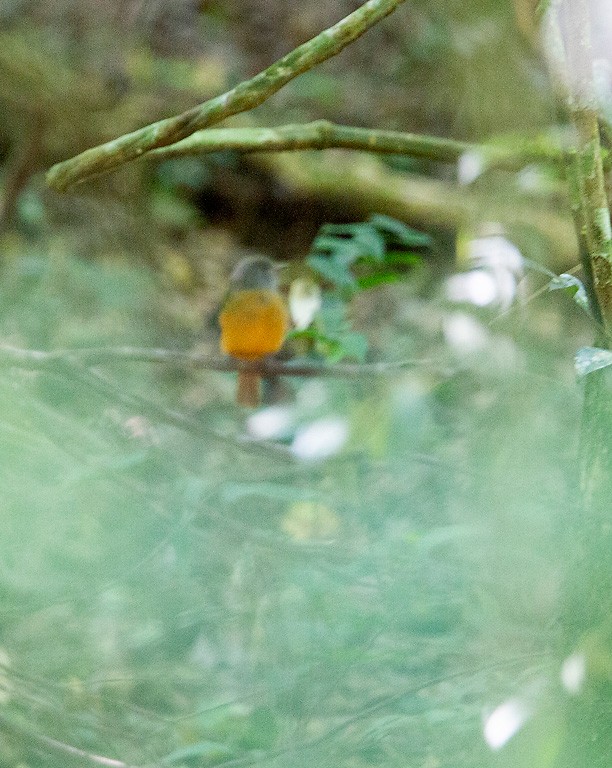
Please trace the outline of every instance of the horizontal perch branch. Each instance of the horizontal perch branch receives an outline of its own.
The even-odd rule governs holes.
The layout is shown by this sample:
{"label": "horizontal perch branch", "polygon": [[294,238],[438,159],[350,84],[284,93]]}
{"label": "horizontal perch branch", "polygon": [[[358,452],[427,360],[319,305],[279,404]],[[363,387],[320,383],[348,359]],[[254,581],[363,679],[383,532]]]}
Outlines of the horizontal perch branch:
{"label": "horizontal perch branch", "polygon": [[230,358],[169,350],[126,347],[113,347],[61,350],[49,352],[4,346],[0,346],[0,366],[7,365],[39,368],[67,362],[87,366],[113,363],[130,362],[161,363],[222,372],[248,371],[266,376],[331,377],[347,378],[371,376],[382,376],[423,365],[432,365],[433,361],[424,359],[358,364],[336,363],[332,365],[324,363],[270,359],[253,362],[244,362]]}
{"label": "horizontal perch branch", "polygon": [[220,433],[195,417],[159,404],[150,399],[128,391],[118,382],[93,367],[102,363],[140,362],[161,363],[190,366],[220,371],[252,370],[267,375],[283,375],[306,376],[332,375],[345,376],[382,375],[427,361],[406,361],[395,364],[389,363],[324,366],[313,364],[300,364],[271,361],[249,364],[229,359],[158,349],[142,349],[125,347],[46,352],[0,345],[0,366],[19,368],[56,374],[92,391],[107,400],[143,415],[156,422],[163,422],[194,436],[211,440],[250,452],[276,456],[285,460],[294,461],[294,457],[287,446],[269,440],[255,440],[245,435]]}
{"label": "horizontal perch branch", "polygon": [[229,128],[198,131],[186,139],[152,152],[151,156],[157,159],[166,159],[189,155],[196,155],[226,150],[250,152],[281,151],[336,148],[359,149],[382,153],[405,154],[447,162],[454,162],[465,152],[474,147],[469,143],[391,131],[372,130],[335,124],[321,120],[309,123],[286,125],[273,128]]}
{"label": "horizontal perch branch", "polygon": [[253,452],[268,454],[272,452],[277,456],[287,459],[293,458],[285,446],[265,440],[256,441],[242,435],[221,433],[205,424],[202,420],[159,404],[148,398],[128,391],[119,383],[99,371],[88,367],[77,360],[76,356],[65,353],[48,352],[4,346],[0,346],[0,366],[11,366],[28,370],[43,371],[58,375],[91,391],[109,401],[141,414],[152,420],[165,423],[196,437],[203,438]]}
{"label": "horizontal perch branch", "polygon": [[47,184],[59,191],[64,191],[69,187],[94,175],[110,170],[135,159],[147,152],[179,141],[200,130],[238,113],[247,111],[261,104],[294,78],[335,55],[401,4],[405,0],[369,0],[364,5],[334,25],[292,51],[252,78],[242,82],[229,91],[174,117],[165,119],[86,151],[71,159],[53,166],[47,174]]}
{"label": "horizontal perch branch", "polygon": [[529,162],[559,160],[564,154],[563,147],[551,142],[521,140],[512,144],[476,144],[444,138],[393,131],[375,130],[336,124],[323,120],[308,123],[285,125],[272,128],[259,128],[255,127],[216,129],[197,131],[187,138],[163,148],[152,151],[151,155],[159,160],[229,150],[244,152],[264,152],[302,150],[320,150],[332,148],[342,148],[386,154],[402,154],[435,161],[453,163],[466,153],[473,153],[482,157],[483,165],[501,168],[516,169]]}

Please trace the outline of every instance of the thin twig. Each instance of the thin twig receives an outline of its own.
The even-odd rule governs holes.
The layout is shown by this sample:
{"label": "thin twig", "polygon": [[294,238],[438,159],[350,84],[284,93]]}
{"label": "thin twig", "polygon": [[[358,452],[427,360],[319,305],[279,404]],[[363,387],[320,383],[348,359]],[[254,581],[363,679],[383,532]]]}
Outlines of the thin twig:
{"label": "thin twig", "polygon": [[139,768],[120,760],[93,753],[87,751],[37,732],[33,728],[27,727],[14,721],[8,717],[0,714],[0,727],[12,733],[21,739],[29,738],[39,745],[70,758],[79,759],[81,764],[87,763],[108,768]]}

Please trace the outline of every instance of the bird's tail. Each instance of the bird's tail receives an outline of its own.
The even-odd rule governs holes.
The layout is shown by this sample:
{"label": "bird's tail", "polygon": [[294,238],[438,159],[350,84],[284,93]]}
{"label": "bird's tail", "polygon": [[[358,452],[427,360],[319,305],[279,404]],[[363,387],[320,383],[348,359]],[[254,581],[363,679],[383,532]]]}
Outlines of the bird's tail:
{"label": "bird's tail", "polygon": [[236,401],[240,406],[256,408],[260,403],[261,391],[261,377],[259,374],[246,371],[238,371],[238,381]]}

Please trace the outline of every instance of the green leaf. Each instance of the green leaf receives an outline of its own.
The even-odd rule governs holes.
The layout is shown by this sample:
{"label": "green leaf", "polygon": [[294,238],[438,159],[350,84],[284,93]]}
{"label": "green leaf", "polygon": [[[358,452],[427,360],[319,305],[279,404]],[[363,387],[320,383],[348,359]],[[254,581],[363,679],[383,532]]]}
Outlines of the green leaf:
{"label": "green leaf", "polygon": [[366,338],[361,334],[354,332],[347,331],[336,336],[327,335],[323,333],[319,332],[313,337],[316,343],[316,351],[320,354],[330,363],[335,363],[347,358],[355,359],[360,362],[364,360],[368,349],[368,343]]}
{"label": "green leaf", "polygon": [[356,282],[355,278],[348,269],[346,264],[338,261],[338,259],[317,255],[313,255],[307,258],[308,265],[323,277],[337,287],[349,287],[354,289],[356,286]]}
{"label": "green leaf", "polygon": [[413,251],[405,251],[389,250],[385,257],[385,264],[392,266],[396,265],[399,266],[414,266],[423,262],[423,259],[421,255]]}
{"label": "green leaf", "polygon": [[553,277],[550,281],[548,287],[550,291],[564,289],[566,289],[572,293],[575,302],[586,312],[590,315],[590,308],[587,294],[583,284],[579,279],[574,276],[567,273],[563,273]]}
{"label": "green leaf", "polygon": [[392,272],[386,271],[359,277],[357,280],[357,284],[360,289],[364,290],[384,284],[396,283],[402,279],[402,275],[397,272]]}
{"label": "green leaf", "polygon": [[412,228],[397,220],[389,216],[379,214],[375,214],[370,217],[369,222],[377,229],[393,237],[395,242],[402,245],[416,247],[431,247],[432,243],[432,238],[428,235]]}
{"label": "green leaf", "polygon": [[311,251],[315,253],[321,253],[332,254],[338,249],[338,245],[341,240],[334,236],[323,234],[318,234],[313,241]]}
{"label": "green leaf", "polygon": [[368,342],[365,336],[356,332],[352,332],[344,335],[339,339],[342,355],[341,359],[346,357],[355,359],[360,362],[364,362],[368,349]]}
{"label": "green leaf", "polygon": [[593,372],[612,365],[612,351],[595,347],[583,347],[578,350],[575,357],[575,367],[577,375],[581,378]]}
{"label": "green leaf", "polygon": [[336,295],[327,293],[323,295],[323,300],[320,312],[320,317],[323,323],[324,328],[327,333],[337,334],[339,330],[347,327],[347,305],[345,301]]}
{"label": "green leaf", "polygon": [[348,265],[356,261],[362,254],[361,245],[354,239],[349,239],[332,237],[324,235],[320,235],[313,241],[312,252],[315,254],[324,254],[331,258],[337,259]]}
{"label": "green leaf", "polygon": [[338,362],[345,357],[341,342],[338,340],[321,334],[317,340],[317,351],[321,353],[330,363]]}
{"label": "green leaf", "polygon": [[[342,244],[351,246],[355,259],[362,257],[370,256],[379,261],[383,260],[386,250],[386,242],[382,234],[368,222],[353,224],[331,224],[323,225],[320,237],[327,241],[333,240],[335,244],[330,247],[331,251],[342,249]],[[316,247],[318,237],[314,243]]]}
{"label": "green leaf", "polygon": [[366,337],[359,333],[350,331],[345,322],[340,322],[335,335],[327,334],[316,328],[310,328],[303,331],[294,331],[289,334],[289,338],[304,338],[312,340],[315,344],[316,351],[329,362],[338,362],[345,358],[351,358],[361,362],[365,359],[368,349],[368,343]]}
{"label": "green leaf", "polygon": [[286,338],[291,340],[292,339],[316,340],[319,337],[320,333],[314,326],[309,326],[308,328],[302,329],[292,329],[288,331]]}
{"label": "green leaf", "polygon": [[364,225],[358,229],[355,235],[355,243],[359,246],[362,258],[370,256],[379,262],[383,261],[386,251],[386,243],[384,237],[374,228],[368,225]]}
{"label": "green leaf", "polygon": [[[402,246],[411,247],[428,245],[432,242],[429,237],[388,216],[374,215],[368,222],[343,224],[324,224],[313,242],[308,264],[324,278],[337,288],[354,290],[358,288],[364,289],[385,283],[396,282],[400,277],[402,269],[419,261],[420,256],[412,251],[407,253],[399,250]],[[358,280],[352,272],[351,268],[358,261],[361,268]],[[391,242],[395,245],[394,250],[388,251]],[[379,272],[382,264],[388,268]]]}
{"label": "green leaf", "polygon": [[361,223],[335,224],[323,224],[320,231],[322,235],[339,236],[352,236],[364,225]]}

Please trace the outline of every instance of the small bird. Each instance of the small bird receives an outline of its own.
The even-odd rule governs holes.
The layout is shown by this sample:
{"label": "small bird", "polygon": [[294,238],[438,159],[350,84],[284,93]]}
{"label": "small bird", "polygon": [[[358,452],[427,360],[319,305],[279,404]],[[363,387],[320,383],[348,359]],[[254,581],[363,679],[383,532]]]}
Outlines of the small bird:
{"label": "small bird", "polygon": [[[220,345],[223,352],[239,360],[250,361],[260,360],[280,350],[289,327],[289,316],[285,302],[279,291],[276,269],[272,261],[265,257],[249,257],[240,261],[231,275],[229,291],[220,314],[221,338]],[[260,404],[261,374],[239,370],[236,401],[241,406],[256,407]]]}

